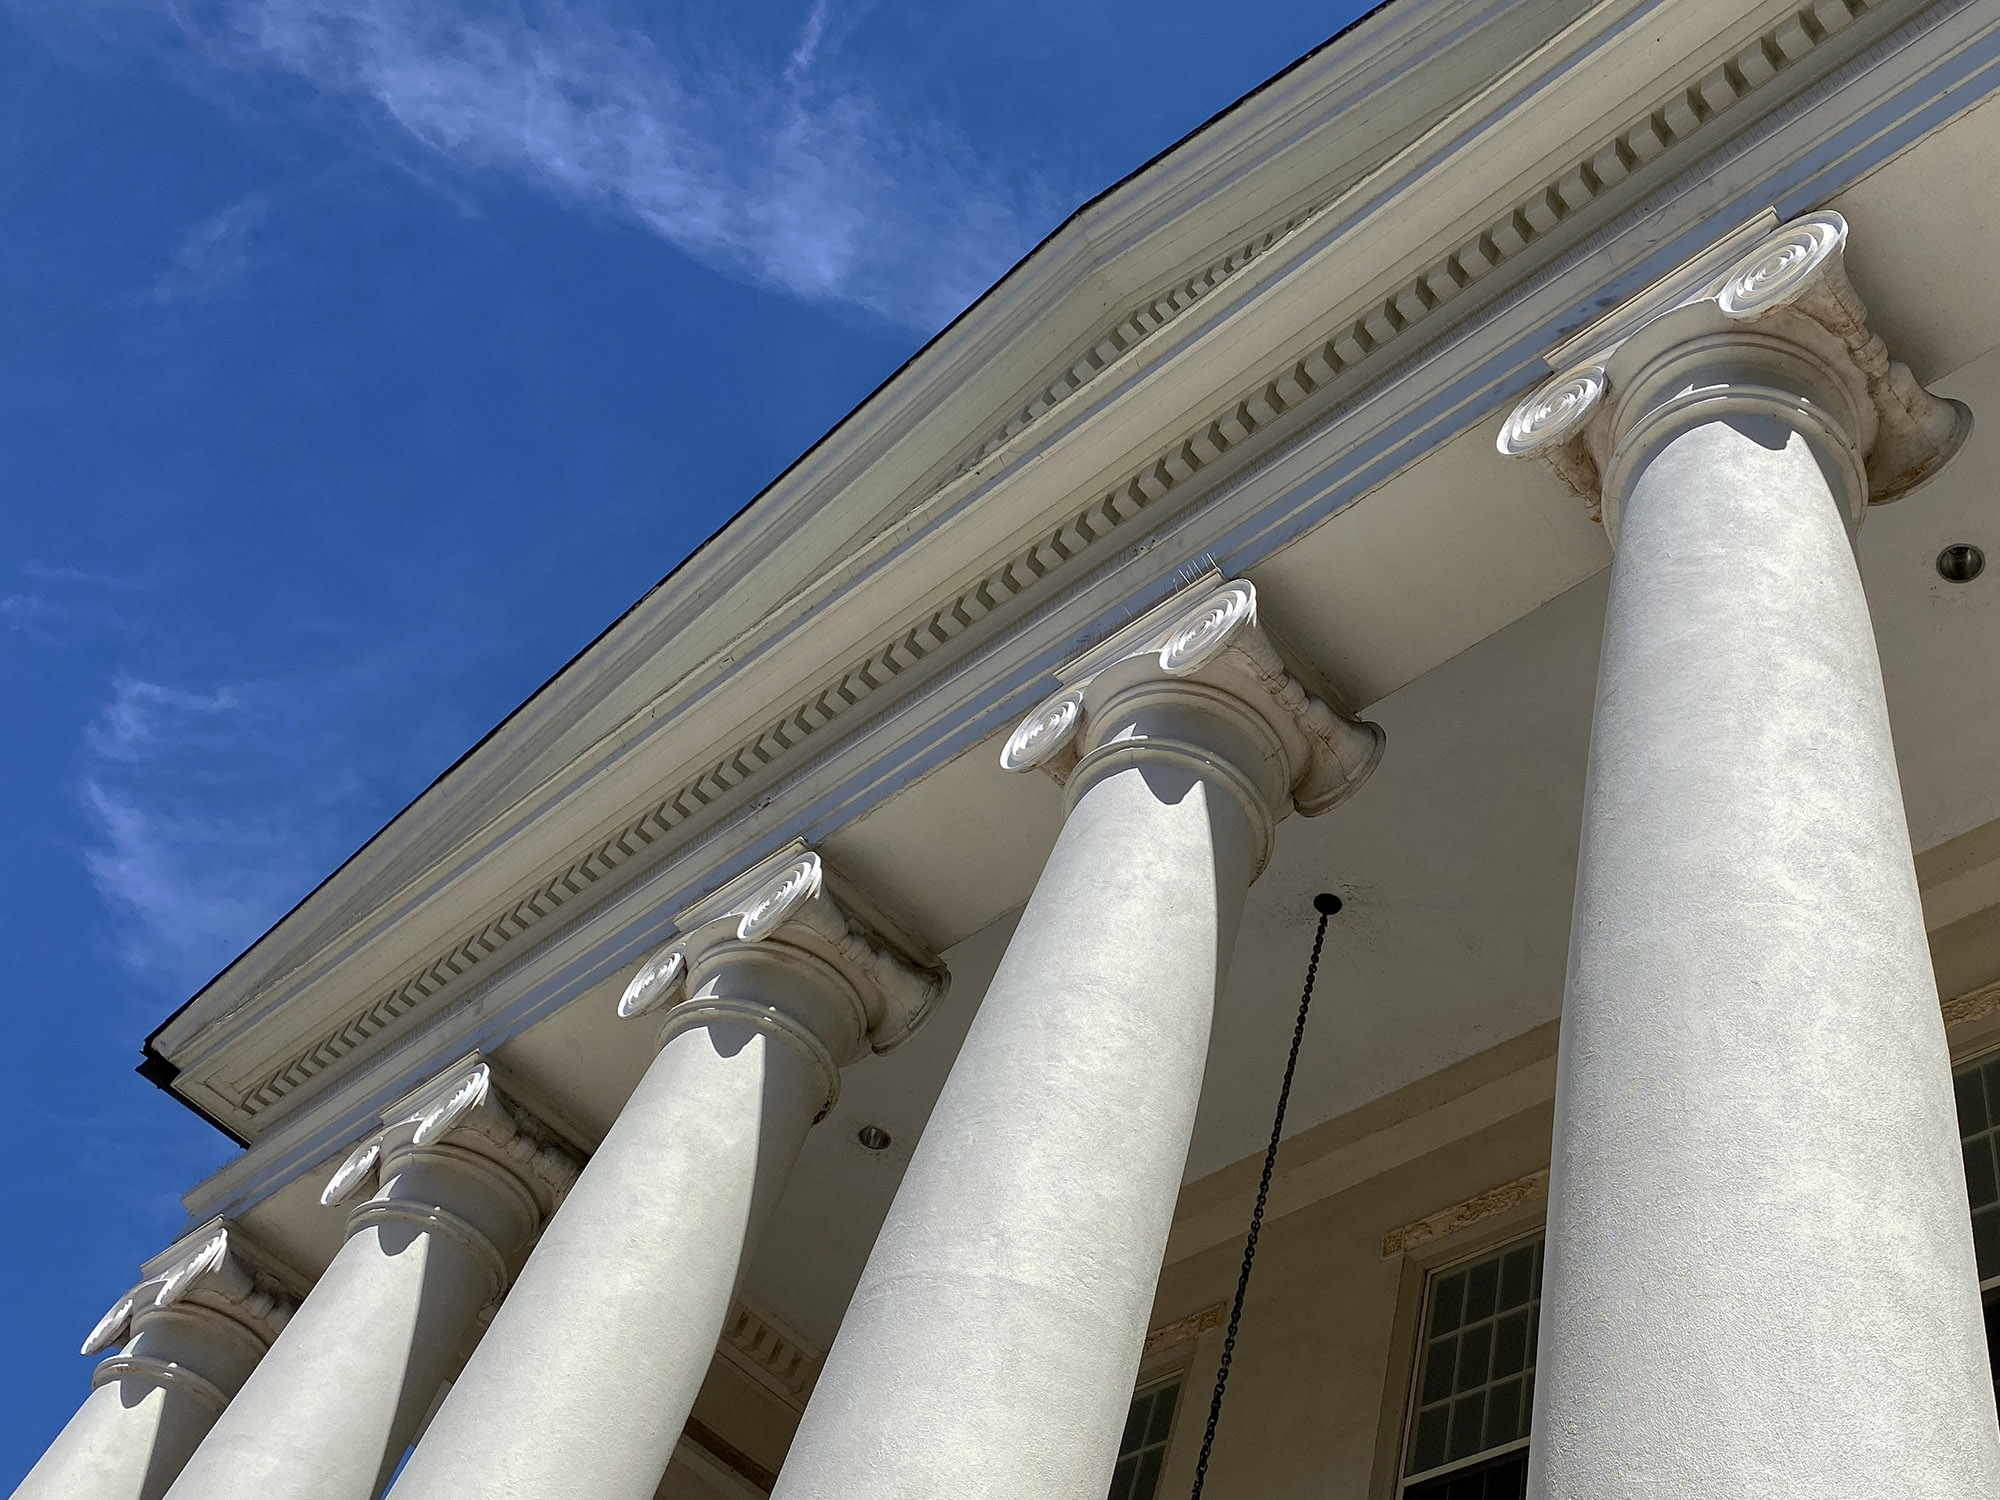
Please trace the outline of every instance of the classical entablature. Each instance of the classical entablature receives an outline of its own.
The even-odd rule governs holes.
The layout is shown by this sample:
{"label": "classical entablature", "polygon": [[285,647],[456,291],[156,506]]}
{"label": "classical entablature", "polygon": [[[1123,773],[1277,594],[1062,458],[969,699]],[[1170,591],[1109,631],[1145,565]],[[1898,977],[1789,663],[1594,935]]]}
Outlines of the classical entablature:
{"label": "classical entablature", "polygon": [[[1542,368],[1529,352],[1724,219],[1764,205],[1727,201],[1732,171],[1768,195],[1773,163],[1795,160],[1793,198],[1813,200],[1864,172],[1882,143],[1818,162],[1813,101],[1866,89],[1891,133],[1978,27],[1959,7],[1840,2],[1807,7],[1399,5],[1297,67],[1079,214],[155,1035],[155,1072],[230,1131],[258,1140],[373,1059],[412,1045],[441,1056],[540,1013],[625,959],[634,934],[608,948],[583,933],[721,872],[688,862],[724,826],[740,848],[834,828],[1015,709],[1042,664],[1107,628],[1104,603],[1160,598],[1190,551],[1251,566]],[[1337,685],[1363,702],[1428,661]]]}

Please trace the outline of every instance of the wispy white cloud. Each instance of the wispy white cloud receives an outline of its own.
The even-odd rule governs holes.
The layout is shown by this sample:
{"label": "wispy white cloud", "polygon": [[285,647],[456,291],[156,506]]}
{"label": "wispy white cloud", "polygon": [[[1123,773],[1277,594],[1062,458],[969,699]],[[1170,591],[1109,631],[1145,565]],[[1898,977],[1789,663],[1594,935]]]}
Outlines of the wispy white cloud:
{"label": "wispy white cloud", "polygon": [[252,265],[252,237],[268,217],[269,201],[264,194],[252,194],[206,217],[187,231],[172,257],[171,263],[156,281],[151,293],[155,301],[166,303],[194,300],[211,295],[244,275]]}
{"label": "wispy white cloud", "polygon": [[87,728],[86,747],[96,757],[134,765],[149,753],[165,748],[169,738],[179,739],[191,724],[225,714],[239,707],[235,692],[226,688],[207,695],[176,690],[159,684],[122,677],[114,682],[113,696]]}
{"label": "wispy white cloud", "polygon": [[787,84],[796,87],[803,83],[811,70],[821,44],[825,38],[830,12],[829,0],[815,0],[798,42],[789,57],[784,77]]}
{"label": "wispy white cloud", "polygon": [[196,693],[145,680],[122,677],[86,731],[77,799],[96,836],[82,861],[111,917],[113,950],[128,970],[168,993],[184,992],[216,971],[287,909],[310,884],[313,840],[301,837],[299,807],[280,798],[242,797],[241,764],[273,756],[280,712],[268,693],[229,687]]}
{"label": "wispy white cloud", "polygon": [[40,643],[55,644],[63,640],[59,627],[68,621],[68,612],[61,606],[34,591],[17,591],[0,596],[0,621],[4,621],[9,629]]}
{"label": "wispy white cloud", "polygon": [[244,861],[245,845],[261,842],[250,829],[224,820],[163,816],[126,792],[94,779],[82,783],[81,798],[103,841],[83,859],[91,879],[116,920],[115,950],[127,968],[172,990],[186,990],[220,968],[286,908],[272,895],[260,848],[255,864]]}
{"label": "wispy white cloud", "polygon": [[17,570],[31,585],[0,593],[0,621],[8,630],[44,646],[66,646],[89,634],[99,632],[128,633],[133,625],[129,614],[109,603],[109,596],[126,594],[145,585],[140,578],[45,563],[31,558],[18,564]]}
{"label": "wispy white cloud", "polygon": [[23,575],[44,583],[78,586],[95,591],[128,591],[144,587],[147,581],[144,575],[119,573],[95,569],[86,569],[64,564],[51,564],[32,558],[19,563],[19,570]]}
{"label": "wispy white cloud", "polygon": [[[465,0],[200,0],[171,8],[183,34],[226,66],[283,70],[362,110],[461,169],[504,171],[563,198],[623,215],[713,267],[809,300],[854,304],[908,325],[932,328],[960,310],[1054,221],[1060,203],[1044,185],[987,170],[960,137],[938,123],[899,117],[862,80],[829,76],[824,64],[833,29],[828,0],[815,3],[782,70],[775,75],[727,52],[619,25],[569,0],[476,7]],[[237,267],[254,216],[200,226],[182,251],[199,267]]]}

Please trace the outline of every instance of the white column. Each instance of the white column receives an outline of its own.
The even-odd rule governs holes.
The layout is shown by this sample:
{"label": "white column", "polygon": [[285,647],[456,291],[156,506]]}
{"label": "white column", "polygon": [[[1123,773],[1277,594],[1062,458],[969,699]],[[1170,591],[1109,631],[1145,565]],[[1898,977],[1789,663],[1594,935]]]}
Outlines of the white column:
{"label": "white column", "polygon": [[1936,469],[1962,437],[1963,411],[1926,395],[1873,337],[1840,265],[1846,225],[1824,214],[1783,227],[1736,264],[1621,333],[1612,352],[1525,402],[1502,437],[1503,452],[1559,447],[1572,476],[1597,475],[1616,550],[1594,724],[1561,1048],[1530,1494],[1549,1500],[1682,1500],[1750,1496],[1989,1497],[2000,1492],[2000,1442],[1986,1360],[1949,1069],[1870,619],[1851,543],[1869,499],[1893,498]]}
{"label": "white column", "polygon": [[1239,581],[1154,614],[1059,676],[1069,685],[1018,729],[1005,755],[1011,769],[1041,766],[1066,780],[1072,808],[913,1157],[779,1477],[778,1500],[901,1500],[918,1496],[1021,1500],[1102,1500],[1111,1478],[1200,1093],[1213,1006],[1247,890],[1268,856],[1275,818],[1292,805],[1320,812],[1353,791],[1379,757],[1380,731],[1342,719],[1300,687],[1256,623],[1254,589]]}
{"label": "white column", "polygon": [[629,1017],[665,1011],[660,1052],[543,1238],[393,1490],[394,1500],[532,1500],[573,1495],[599,1500],[648,1500],[657,1490],[714,1353],[741,1268],[788,1175],[809,1128],[834,1102],[842,1064],[906,1039],[944,991],[944,974],[908,940],[857,919],[853,892],[830,890],[818,856],[798,845],[765,862],[676,920],[682,936],[643,965],[619,1007]]}
{"label": "white column", "polygon": [[143,1279],[102,1318],[82,1347],[86,1356],[124,1342],[93,1374],[91,1394],[14,1493],[14,1500],[158,1500],[284,1325],[294,1306],[263,1260],[236,1230],[217,1219],[199,1227],[146,1265]]}
{"label": "white column", "polygon": [[362,1145],[335,1174],[324,1195],[330,1204],[349,1201],[377,1182],[380,1188],[349,1211],[347,1239],[288,1325],[170,1489],[171,1500],[372,1500],[400,1460],[483,1309],[500,1296],[539,1224],[575,1174],[574,1160],[499,1096],[484,1062],[457,1067],[387,1117],[383,1132]]}

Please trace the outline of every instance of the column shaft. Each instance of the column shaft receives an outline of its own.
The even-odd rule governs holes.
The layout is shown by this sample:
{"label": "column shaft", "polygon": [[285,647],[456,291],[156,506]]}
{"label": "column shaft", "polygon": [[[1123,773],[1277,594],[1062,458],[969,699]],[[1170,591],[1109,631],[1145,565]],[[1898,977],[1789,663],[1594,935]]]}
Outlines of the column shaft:
{"label": "column shaft", "polygon": [[1593,735],[1562,1041],[1531,1494],[1549,1500],[1773,1496],[1969,1497],[2000,1494],[2000,1447],[1985,1359],[1946,1053],[1869,614],[1843,514],[1840,453],[1769,415],[1691,422],[1640,466],[1623,496]]}
{"label": "column shaft", "polygon": [[671,1036],[553,1221],[393,1491],[396,1500],[456,1500],[466,1495],[515,1500],[586,1494],[593,1500],[647,1500],[658,1487],[719,1339],[745,1251],[773,1205],[826,1093],[826,1073],[800,1043],[737,1019],[715,1019]]}
{"label": "column shaft", "polygon": [[124,1351],[100,1365],[88,1398],[16,1490],[12,1500],[159,1500],[263,1354],[265,1343],[235,1320],[205,1307],[186,1305],[149,1313]]}
{"label": "column shaft", "polygon": [[524,1188],[484,1156],[438,1143],[394,1163],[380,1193],[357,1209],[349,1238],[170,1491],[171,1500],[373,1500],[407,1449],[479,1314],[505,1283],[504,1253],[493,1240],[525,1241],[535,1219],[535,1204]]}
{"label": "column shaft", "polygon": [[1122,1429],[1195,1116],[1217,988],[1258,856],[1258,837],[1237,798],[1186,762],[1131,761],[1085,782],[916,1150],[779,1478],[779,1500],[856,1500],[965,1495],[987,1500],[1103,1500]]}

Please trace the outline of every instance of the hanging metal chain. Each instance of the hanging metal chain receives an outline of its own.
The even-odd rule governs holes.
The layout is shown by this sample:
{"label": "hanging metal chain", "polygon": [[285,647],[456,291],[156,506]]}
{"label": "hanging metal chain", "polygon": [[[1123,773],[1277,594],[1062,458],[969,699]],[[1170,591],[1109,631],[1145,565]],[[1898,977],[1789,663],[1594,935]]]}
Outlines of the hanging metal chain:
{"label": "hanging metal chain", "polygon": [[1193,1483],[1190,1500],[1200,1500],[1232,1362],[1240,1321],[1263,1221],[1286,1112],[1330,917],[1342,909],[1339,897],[1323,892],[1313,899],[1319,918],[1307,970],[1256,1198]]}

